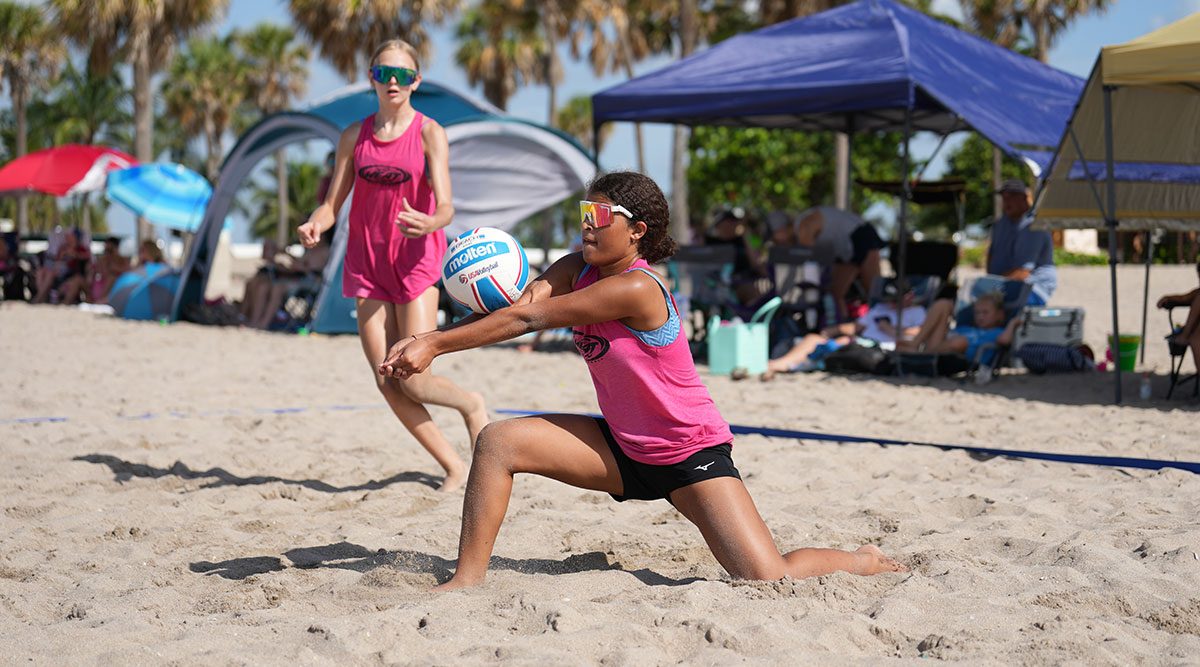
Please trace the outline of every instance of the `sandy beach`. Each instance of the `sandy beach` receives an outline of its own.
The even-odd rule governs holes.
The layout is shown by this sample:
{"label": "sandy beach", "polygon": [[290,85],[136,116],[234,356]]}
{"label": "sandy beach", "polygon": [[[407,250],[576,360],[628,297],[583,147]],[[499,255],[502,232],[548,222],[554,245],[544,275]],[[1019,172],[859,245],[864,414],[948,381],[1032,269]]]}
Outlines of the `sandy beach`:
{"label": "sandy beach", "polygon": [[[123,321],[66,308],[0,303],[0,453],[0,662],[8,664],[596,664],[615,665],[860,663],[928,658],[987,664],[1194,664],[1200,655],[1200,477],[1180,470],[1156,471],[972,456],[960,451],[749,436],[738,437],[733,455],[780,548],[877,544],[913,569],[864,579],[846,574],[766,583],[731,580],[713,559],[697,531],[667,503],[622,502],[540,478],[518,477],[488,579],[480,589],[437,595],[428,591],[454,569],[463,494],[436,492],[439,469],[382,405],[355,337],[292,336],[245,330]],[[1137,399],[1138,376],[1127,377],[1125,406],[1113,406],[1110,374],[1041,377],[1008,374],[982,386],[953,380],[857,378],[810,374],[763,383],[703,375],[725,417],[734,424],[1019,450],[1200,461],[1196,398],[1166,399],[1166,316],[1151,310],[1146,366],[1154,371],[1154,399]],[[438,359],[435,370],[483,393],[492,408],[594,413],[597,406],[584,363],[572,350],[524,354],[505,344]],[[1068,267],[1054,303],[1087,308],[1086,340],[1101,353],[1110,324],[1107,269]],[[1141,313],[1142,268],[1121,267],[1122,329],[1137,331]],[[1154,267],[1151,296],[1194,288],[1194,267]],[[433,417],[467,456],[466,432],[457,414],[436,408]]]}

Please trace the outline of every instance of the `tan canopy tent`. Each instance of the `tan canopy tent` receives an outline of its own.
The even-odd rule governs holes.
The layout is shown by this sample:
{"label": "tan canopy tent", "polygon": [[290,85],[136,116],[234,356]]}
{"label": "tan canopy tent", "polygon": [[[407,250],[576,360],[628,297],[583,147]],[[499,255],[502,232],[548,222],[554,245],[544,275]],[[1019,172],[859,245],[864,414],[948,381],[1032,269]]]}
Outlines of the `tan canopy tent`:
{"label": "tan canopy tent", "polygon": [[[1103,47],[1035,202],[1038,226],[1045,228],[1106,228],[1110,230],[1200,230],[1200,13],[1195,14],[1124,44]],[[1113,304],[1113,332],[1118,332],[1116,292],[1116,233],[1108,234]],[[1120,371],[1116,375],[1116,401],[1121,402]]]}

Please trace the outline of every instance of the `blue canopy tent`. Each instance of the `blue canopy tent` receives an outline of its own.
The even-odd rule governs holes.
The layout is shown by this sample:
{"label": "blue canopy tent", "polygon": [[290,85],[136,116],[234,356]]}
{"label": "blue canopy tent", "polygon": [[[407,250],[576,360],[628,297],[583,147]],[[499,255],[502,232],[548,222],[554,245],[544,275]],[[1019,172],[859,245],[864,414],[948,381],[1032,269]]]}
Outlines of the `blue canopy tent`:
{"label": "blue canopy tent", "polygon": [[[532,123],[503,115],[498,108],[426,80],[413,95],[414,107],[445,126],[450,146],[450,169],[456,214],[453,224],[446,230],[448,237],[479,225],[505,229],[581,190],[596,171],[590,155],[569,135]],[[335,146],[343,129],[376,111],[378,102],[370,85],[364,82],[339,90],[302,111],[281,112],[265,118],[243,134],[226,158],[185,265],[172,310],[172,320],[178,319],[184,306],[201,302],[222,224],[241,185],[260,161],[286,145],[320,138]],[[354,302],[341,295],[342,262],[347,244],[349,203],[340,210],[330,255],[314,308],[309,329],[322,333],[355,332]]]}
{"label": "blue canopy tent", "polygon": [[[651,122],[777,128],[846,132],[901,131],[904,135],[901,174],[911,174],[908,140],[914,130],[925,130],[943,134],[972,129],[1040,174],[1049,163],[1083,85],[1083,80],[964,32],[891,0],[863,0],[832,10],[732,37],[707,50],[593,95],[594,129],[609,121]],[[903,280],[905,269],[909,178],[900,200],[898,272]]]}

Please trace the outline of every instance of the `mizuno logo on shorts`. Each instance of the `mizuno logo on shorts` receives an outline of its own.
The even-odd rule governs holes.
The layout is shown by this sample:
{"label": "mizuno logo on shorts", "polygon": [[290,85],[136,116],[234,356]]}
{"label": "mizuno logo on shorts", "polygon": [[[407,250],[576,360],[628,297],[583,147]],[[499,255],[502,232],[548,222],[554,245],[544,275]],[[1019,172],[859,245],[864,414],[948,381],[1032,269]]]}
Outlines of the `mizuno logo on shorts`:
{"label": "mizuno logo on shorts", "polygon": [[708,469],[715,461],[711,461],[705,464],[696,466],[695,470],[700,470],[707,471]]}

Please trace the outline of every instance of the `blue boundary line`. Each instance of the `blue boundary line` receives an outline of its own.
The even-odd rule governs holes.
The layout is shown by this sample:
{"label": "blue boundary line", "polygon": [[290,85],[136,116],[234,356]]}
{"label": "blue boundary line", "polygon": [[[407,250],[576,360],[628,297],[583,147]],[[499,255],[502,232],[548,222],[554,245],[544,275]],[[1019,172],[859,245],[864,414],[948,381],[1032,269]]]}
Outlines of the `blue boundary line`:
{"label": "blue boundary line", "polygon": [[[1200,463],[1139,458],[1064,454],[1033,451],[1000,449],[950,444],[931,443],[883,438],[854,436],[731,424],[731,432],[741,435],[761,435],[769,437],[816,440],[843,443],[862,443],[884,445],[930,447],[946,451],[960,451],[994,457],[998,456],[1022,459],[1111,467],[1135,468],[1153,470],[1174,468],[1200,475]],[[554,414],[546,411],[509,410],[494,410],[500,414],[525,415]],[[594,414],[586,416],[601,417]]]}
{"label": "blue boundary line", "polygon": [[[960,445],[834,434],[731,424],[731,432],[740,435],[760,435],[780,438],[814,440],[841,443],[875,444],[880,445],[930,447],[945,451],[959,451],[991,457],[1004,457],[1087,465],[1155,470],[1170,468],[1200,474],[1200,463],[1195,462],[1123,457],[1066,454],[1021,450],[1013,450]],[[209,410],[193,413],[174,411],[119,416],[114,418],[126,421],[148,421],[165,418],[182,419],[221,416],[288,415],[309,412],[347,412],[385,409],[382,405],[360,405],[340,404],[336,405],[309,407],[295,406],[278,408],[226,409]],[[0,424],[25,424],[64,423],[71,420],[68,416],[39,416],[1,419]],[[557,413],[547,411],[500,409],[495,413],[522,416]],[[585,416],[601,417],[591,413]]]}

